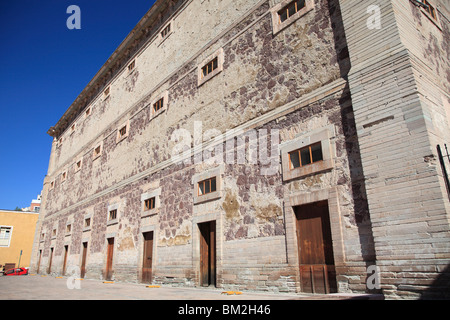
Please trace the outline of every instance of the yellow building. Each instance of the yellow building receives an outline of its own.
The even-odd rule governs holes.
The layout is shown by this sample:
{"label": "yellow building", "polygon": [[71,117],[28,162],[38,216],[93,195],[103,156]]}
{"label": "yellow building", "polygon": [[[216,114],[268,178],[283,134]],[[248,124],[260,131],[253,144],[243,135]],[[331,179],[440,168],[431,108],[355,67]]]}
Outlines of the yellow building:
{"label": "yellow building", "polygon": [[16,267],[29,267],[31,258],[32,247],[33,243],[36,225],[40,213],[32,212],[13,211],[5,210],[0,210],[0,265],[4,266],[6,264],[14,263]]}

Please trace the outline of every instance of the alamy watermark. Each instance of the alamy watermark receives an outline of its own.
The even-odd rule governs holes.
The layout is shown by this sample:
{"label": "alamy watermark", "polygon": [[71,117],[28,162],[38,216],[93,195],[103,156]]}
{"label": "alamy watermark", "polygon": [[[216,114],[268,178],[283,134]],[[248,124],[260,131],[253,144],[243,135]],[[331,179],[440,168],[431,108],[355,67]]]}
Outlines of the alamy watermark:
{"label": "alamy watermark", "polygon": [[69,30],[77,29],[81,29],[81,10],[79,6],[75,5],[71,5],[67,8],[66,12],[67,14],[71,14],[68,18],[66,22],[66,25]]}
{"label": "alamy watermark", "polygon": [[366,285],[369,290],[378,289],[382,288],[381,287],[380,282],[380,269],[379,267],[375,265],[372,265],[367,268],[367,274],[370,276],[368,276],[366,281]]}
{"label": "alamy watermark", "polygon": [[377,29],[378,30],[382,28],[381,19],[381,11],[379,6],[377,5],[370,5],[367,9],[367,13],[371,15],[370,16],[367,20],[366,24],[368,29],[373,30],[373,29]]}
{"label": "alamy watermark", "polygon": [[69,266],[67,272],[70,276],[67,280],[66,282],[67,288],[71,290],[76,289],[81,289],[80,272],[80,268],[77,266]]}
{"label": "alamy watermark", "polygon": [[235,129],[228,131],[224,134],[217,129],[210,129],[203,132],[203,123],[195,120],[193,134],[185,128],[177,129],[172,133],[170,141],[175,143],[171,153],[171,163],[198,164],[204,163],[209,164],[247,164],[260,165],[260,174],[268,176],[277,174],[279,170],[279,155],[280,135],[278,129],[271,129],[269,134],[268,129],[250,129],[245,131],[241,129]]}

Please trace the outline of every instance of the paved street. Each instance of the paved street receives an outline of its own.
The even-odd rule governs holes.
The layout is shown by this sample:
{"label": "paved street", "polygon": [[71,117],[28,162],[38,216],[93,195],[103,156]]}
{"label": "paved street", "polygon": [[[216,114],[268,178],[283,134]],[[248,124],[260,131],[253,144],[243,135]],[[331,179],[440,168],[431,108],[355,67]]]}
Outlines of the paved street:
{"label": "paved street", "polygon": [[366,299],[370,296],[336,295],[330,295],[326,296],[320,295],[312,296],[296,294],[243,292],[239,295],[234,295],[223,294],[224,290],[208,288],[175,288],[162,286],[158,288],[147,288],[146,284],[122,283],[105,283],[99,280],[79,280],[79,289],[73,287],[77,284],[67,278],[56,278],[51,276],[31,275],[25,276],[0,276],[0,300],[271,300],[316,299],[324,300],[347,299],[351,298]]}

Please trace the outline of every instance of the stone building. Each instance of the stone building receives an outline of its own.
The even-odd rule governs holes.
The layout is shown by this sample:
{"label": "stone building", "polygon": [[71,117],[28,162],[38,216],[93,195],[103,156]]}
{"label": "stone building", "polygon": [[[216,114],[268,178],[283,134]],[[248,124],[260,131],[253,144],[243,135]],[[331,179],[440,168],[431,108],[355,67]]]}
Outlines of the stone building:
{"label": "stone building", "polygon": [[0,210],[0,271],[6,271],[11,268],[30,267],[30,263],[32,254],[32,250],[35,230],[38,219],[38,213],[31,211],[22,211]]}
{"label": "stone building", "polygon": [[436,148],[450,142],[449,1],[375,0],[370,5],[363,1],[337,0],[170,0],[157,0],[55,125],[47,132],[54,138],[33,249],[32,267],[43,272],[65,274],[70,266],[78,267],[82,277],[186,286],[214,286],[227,289],[325,293],[340,292],[381,292],[389,297],[443,296],[448,289],[450,254],[450,206],[444,171]]}

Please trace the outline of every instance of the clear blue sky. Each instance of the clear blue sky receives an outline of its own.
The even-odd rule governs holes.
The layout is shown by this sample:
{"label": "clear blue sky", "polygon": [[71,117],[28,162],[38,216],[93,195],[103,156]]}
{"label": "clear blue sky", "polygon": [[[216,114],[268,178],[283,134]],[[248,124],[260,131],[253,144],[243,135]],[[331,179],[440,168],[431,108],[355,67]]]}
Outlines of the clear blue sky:
{"label": "clear blue sky", "polygon": [[[154,0],[115,1],[111,0],[26,0],[0,0],[0,108],[1,112],[0,157],[0,209],[12,209],[29,206],[31,201],[40,193],[47,170],[52,140],[46,133],[49,128],[55,124],[101,67],[153,4]],[[77,5],[81,10],[81,30],[69,30],[66,25],[66,20],[72,15],[65,12],[70,5]]]}

